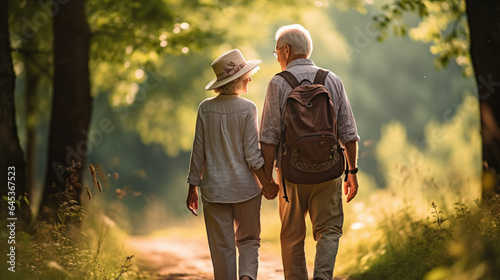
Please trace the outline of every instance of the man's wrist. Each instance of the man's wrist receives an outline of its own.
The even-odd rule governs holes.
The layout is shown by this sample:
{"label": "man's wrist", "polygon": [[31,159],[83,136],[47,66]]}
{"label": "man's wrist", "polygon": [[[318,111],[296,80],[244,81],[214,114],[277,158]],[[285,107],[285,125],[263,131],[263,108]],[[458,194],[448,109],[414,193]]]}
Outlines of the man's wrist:
{"label": "man's wrist", "polygon": [[356,175],[358,172],[358,167],[355,167],[357,168],[350,170],[352,169],[346,169],[344,173],[345,175],[344,182],[347,182],[348,176],[349,174]]}
{"label": "man's wrist", "polygon": [[359,170],[357,166],[355,169],[352,169],[346,170],[346,173],[351,174],[357,174]]}

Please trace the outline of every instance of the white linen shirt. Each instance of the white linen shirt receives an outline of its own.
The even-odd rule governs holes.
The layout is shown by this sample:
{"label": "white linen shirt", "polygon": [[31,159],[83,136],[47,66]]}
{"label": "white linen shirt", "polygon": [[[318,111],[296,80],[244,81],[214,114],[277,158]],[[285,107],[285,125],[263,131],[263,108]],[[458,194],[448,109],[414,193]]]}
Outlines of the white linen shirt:
{"label": "white linen shirt", "polygon": [[203,199],[213,203],[236,203],[246,201],[260,194],[261,187],[257,178],[251,169],[258,170],[263,166],[264,162],[259,146],[258,135],[257,106],[251,101],[236,95],[219,95],[215,97],[206,99],[199,105],[194,139],[187,182],[200,188]]}

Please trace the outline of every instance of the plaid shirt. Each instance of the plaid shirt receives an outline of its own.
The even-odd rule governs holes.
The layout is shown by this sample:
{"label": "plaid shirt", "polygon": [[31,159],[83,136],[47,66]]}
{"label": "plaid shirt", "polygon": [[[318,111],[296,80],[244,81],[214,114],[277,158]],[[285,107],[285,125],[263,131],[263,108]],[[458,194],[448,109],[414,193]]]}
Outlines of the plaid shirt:
{"label": "plaid shirt", "polygon": [[[280,141],[283,122],[282,117],[286,102],[286,98],[292,89],[283,77],[279,76],[274,76],[269,83],[264,103],[261,122],[260,141],[262,143],[273,145],[278,145]],[[335,74],[330,72],[325,81],[325,86],[331,95],[335,110],[335,115],[337,119],[337,125],[338,133],[341,143],[347,143],[351,141],[358,141],[360,140],[352,110],[341,79]],[[313,81],[317,71],[319,68],[309,59],[296,59],[287,65],[287,71],[292,72],[299,82],[304,80]]]}

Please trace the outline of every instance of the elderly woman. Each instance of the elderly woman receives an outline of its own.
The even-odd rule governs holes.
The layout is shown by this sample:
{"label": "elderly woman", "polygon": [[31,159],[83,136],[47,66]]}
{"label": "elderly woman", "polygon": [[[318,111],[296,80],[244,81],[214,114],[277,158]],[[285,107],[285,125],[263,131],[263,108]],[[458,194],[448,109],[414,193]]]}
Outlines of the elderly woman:
{"label": "elderly woman", "polygon": [[252,101],[240,97],[241,94],[247,93],[251,75],[258,71],[259,60],[246,61],[240,51],[236,49],[223,54],[212,63],[216,78],[206,86],[206,90],[214,90],[218,95],[203,101],[199,106],[188,178],[189,188],[187,200],[187,207],[195,216],[198,209],[198,197],[197,186],[200,187],[207,233],[214,271],[214,278],[221,280],[237,279],[236,246],[239,252],[239,279],[257,279],[260,238],[260,214],[262,190],[269,199],[267,193],[273,193],[278,187],[274,182],[268,181],[263,169],[264,161],[258,144],[257,107]]}

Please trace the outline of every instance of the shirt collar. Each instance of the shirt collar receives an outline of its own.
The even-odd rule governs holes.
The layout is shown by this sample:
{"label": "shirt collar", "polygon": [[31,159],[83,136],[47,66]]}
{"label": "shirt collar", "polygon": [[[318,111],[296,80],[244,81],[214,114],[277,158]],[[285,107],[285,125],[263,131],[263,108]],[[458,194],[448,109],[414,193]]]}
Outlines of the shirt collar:
{"label": "shirt collar", "polygon": [[314,62],[312,60],[304,58],[298,58],[300,59],[296,59],[289,63],[286,68],[288,69],[292,67],[302,65],[315,66]]}

